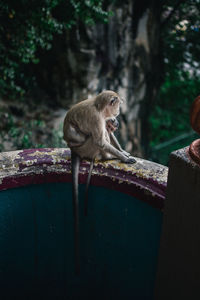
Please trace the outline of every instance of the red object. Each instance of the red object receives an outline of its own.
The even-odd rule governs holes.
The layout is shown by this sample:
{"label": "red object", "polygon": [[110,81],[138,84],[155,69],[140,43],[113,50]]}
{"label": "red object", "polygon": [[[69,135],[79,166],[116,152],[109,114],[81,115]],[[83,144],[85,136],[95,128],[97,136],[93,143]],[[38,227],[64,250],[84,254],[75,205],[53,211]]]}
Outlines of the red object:
{"label": "red object", "polygon": [[190,156],[196,163],[200,164],[200,139],[196,139],[198,140],[193,141],[189,148],[189,152]]}
{"label": "red object", "polygon": [[[194,101],[191,108],[190,117],[190,123],[193,130],[200,134],[200,96],[198,96]],[[200,139],[196,139],[198,140],[193,141],[189,148],[189,153],[191,158],[198,164],[200,164]]]}
{"label": "red object", "polygon": [[200,133],[200,96],[198,96],[194,101],[191,108],[190,117],[190,122],[192,129],[198,133],[199,135]]}

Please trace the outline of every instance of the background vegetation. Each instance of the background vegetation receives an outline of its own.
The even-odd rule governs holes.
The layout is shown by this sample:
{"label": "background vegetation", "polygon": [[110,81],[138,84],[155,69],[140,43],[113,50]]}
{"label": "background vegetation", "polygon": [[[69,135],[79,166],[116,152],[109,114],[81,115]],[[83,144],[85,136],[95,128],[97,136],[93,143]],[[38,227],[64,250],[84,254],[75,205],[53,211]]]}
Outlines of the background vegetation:
{"label": "background vegetation", "polygon": [[102,6],[103,0],[94,0],[80,1],[72,0],[68,1],[62,0],[32,0],[28,1],[24,0],[15,1],[9,0],[2,0],[0,3],[0,94],[1,97],[0,114],[1,123],[0,128],[0,151],[10,150],[35,147],[52,147],[67,146],[62,140],[62,124],[55,130],[46,126],[50,122],[53,115],[50,99],[45,99],[44,103],[41,103],[42,94],[34,94],[38,87],[38,82],[36,81],[34,65],[39,64],[41,54],[45,53],[51,49],[53,40],[56,36],[68,31],[73,27],[77,27],[81,22],[91,27],[96,22],[107,22],[109,13],[103,10]]}
{"label": "background vegetation", "polygon": [[[49,98],[42,94],[38,86],[38,78],[36,74],[37,66],[52,46],[57,37],[82,26],[92,26],[99,22],[109,22],[110,17],[116,13],[108,9],[110,2],[123,8],[124,1],[106,1],[88,0],[82,1],[72,0],[68,1],[60,0],[21,0],[17,1],[11,0],[1,0],[0,5],[0,99],[0,151],[37,147],[59,147],[65,146],[62,140],[62,125],[53,126],[52,120],[56,120],[55,111],[56,103]],[[191,103],[199,93],[200,81],[199,77],[200,47],[200,0],[178,1],[168,1],[162,6],[161,17],[162,22],[161,33],[161,46],[160,50],[162,70],[162,80],[155,96],[149,117],[150,135],[149,153],[148,158],[164,164],[168,162],[169,152],[189,144],[196,136],[191,130],[189,122],[189,114]]]}
{"label": "background vegetation", "polygon": [[197,0],[192,1],[179,1],[175,2],[169,1],[166,6],[166,10],[171,6],[171,15],[163,28],[162,35],[165,71],[163,83],[158,94],[156,104],[150,117],[152,137],[151,143],[152,151],[152,157],[160,162],[167,163],[169,154],[172,150],[181,148],[190,144],[198,136],[191,129],[189,121],[189,115],[191,103],[200,93],[200,81],[199,77],[200,73],[199,65],[200,57],[200,45],[198,41],[200,37],[200,19],[199,15],[200,7],[200,2]]}

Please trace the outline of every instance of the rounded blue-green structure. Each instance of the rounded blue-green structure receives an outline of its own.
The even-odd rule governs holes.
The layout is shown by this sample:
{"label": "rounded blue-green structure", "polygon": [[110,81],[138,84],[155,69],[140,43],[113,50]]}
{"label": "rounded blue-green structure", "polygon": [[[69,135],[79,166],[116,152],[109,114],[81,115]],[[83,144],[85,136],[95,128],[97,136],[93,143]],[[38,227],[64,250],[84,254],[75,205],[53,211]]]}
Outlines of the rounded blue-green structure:
{"label": "rounded blue-green structure", "polygon": [[80,276],[75,275],[74,259],[72,192],[70,162],[70,153],[68,149],[29,149],[25,150],[4,153],[0,154],[0,273],[1,299],[138,299],[153,299],[153,295],[162,222],[162,210],[164,203],[168,169],[163,166],[151,162],[136,158],[136,164],[126,165],[117,161],[95,162],[89,193],[88,216],[84,216],[84,198],[85,184],[90,164],[86,160],[81,164],[79,180],[80,250]]}

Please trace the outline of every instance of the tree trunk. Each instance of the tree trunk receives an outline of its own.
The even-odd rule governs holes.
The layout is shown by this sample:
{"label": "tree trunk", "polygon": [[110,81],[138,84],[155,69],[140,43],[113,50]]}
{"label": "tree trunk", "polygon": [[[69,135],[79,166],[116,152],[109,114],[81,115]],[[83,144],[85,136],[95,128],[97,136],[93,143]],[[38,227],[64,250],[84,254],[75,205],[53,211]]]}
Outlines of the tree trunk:
{"label": "tree trunk", "polygon": [[148,120],[151,109],[159,87],[161,82],[162,66],[160,35],[160,22],[162,1],[156,0],[144,1],[134,0],[127,0],[120,4],[111,5],[107,8],[114,13],[107,24],[98,24],[93,27],[87,27],[82,25],[60,37],[56,37],[51,51],[43,56],[40,63],[37,68],[37,78],[42,88],[45,89],[50,86],[51,90],[51,96],[57,101],[61,101],[66,106],[98,93],[105,89],[110,89],[118,92],[122,97],[126,99],[122,107],[121,118],[121,126],[119,135],[119,139],[121,143],[127,150],[135,155],[147,157],[148,153],[150,136]]}

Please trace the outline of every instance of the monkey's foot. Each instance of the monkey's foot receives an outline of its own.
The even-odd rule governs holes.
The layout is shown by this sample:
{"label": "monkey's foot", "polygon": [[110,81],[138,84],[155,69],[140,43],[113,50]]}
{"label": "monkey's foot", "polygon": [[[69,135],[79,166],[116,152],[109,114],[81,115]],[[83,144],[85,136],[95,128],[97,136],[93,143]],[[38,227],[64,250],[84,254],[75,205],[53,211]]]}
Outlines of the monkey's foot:
{"label": "monkey's foot", "polygon": [[136,160],[131,156],[129,156],[125,162],[126,163],[130,164],[129,163],[131,164],[136,162]]}

